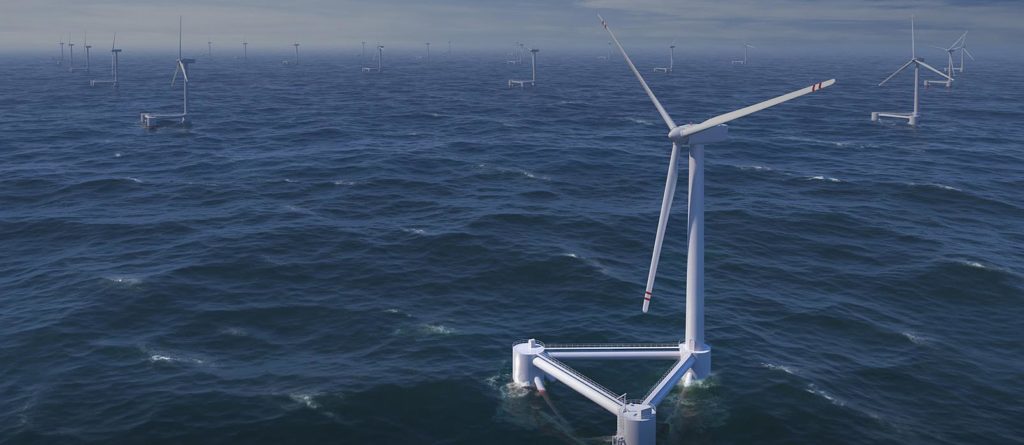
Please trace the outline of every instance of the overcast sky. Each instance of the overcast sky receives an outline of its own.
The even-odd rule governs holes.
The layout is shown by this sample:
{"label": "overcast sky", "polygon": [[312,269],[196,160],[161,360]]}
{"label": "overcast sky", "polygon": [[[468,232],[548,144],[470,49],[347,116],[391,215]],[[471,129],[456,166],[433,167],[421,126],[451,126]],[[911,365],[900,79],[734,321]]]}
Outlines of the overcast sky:
{"label": "overcast sky", "polygon": [[96,0],[0,0],[0,50],[55,51],[58,39],[80,41],[87,30],[93,43],[109,42],[115,30],[124,49],[164,51],[176,47],[177,16],[184,15],[187,48],[205,49],[207,39],[214,41],[214,51],[237,51],[244,36],[252,49],[288,51],[290,42],[298,42],[310,50],[335,50],[359,47],[359,41],[382,42],[392,48],[420,48],[425,40],[444,48],[451,39],[457,49],[503,48],[518,40],[552,51],[603,48],[607,39],[595,16],[601,12],[629,47],[654,47],[676,39],[682,51],[706,51],[735,47],[746,38],[766,51],[782,53],[800,51],[904,51],[909,44],[909,15],[918,15],[919,45],[949,45],[963,30],[970,29],[969,45],[976,54],[998,52],[1024,43],[1024,0],[537,0],[515,1],[479,0],[248,0]]}

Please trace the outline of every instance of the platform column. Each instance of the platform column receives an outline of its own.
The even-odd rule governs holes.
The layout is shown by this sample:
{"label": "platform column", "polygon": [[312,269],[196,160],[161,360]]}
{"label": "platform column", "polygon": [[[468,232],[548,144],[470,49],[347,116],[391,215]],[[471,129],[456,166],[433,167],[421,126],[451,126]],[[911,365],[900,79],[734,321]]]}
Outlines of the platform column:
{"label": "platform column", "polygon": [[614,445],[654,445],[656,438],[656,411],[654,407],[646,404],[626,403],[618,417],[618,425]]}

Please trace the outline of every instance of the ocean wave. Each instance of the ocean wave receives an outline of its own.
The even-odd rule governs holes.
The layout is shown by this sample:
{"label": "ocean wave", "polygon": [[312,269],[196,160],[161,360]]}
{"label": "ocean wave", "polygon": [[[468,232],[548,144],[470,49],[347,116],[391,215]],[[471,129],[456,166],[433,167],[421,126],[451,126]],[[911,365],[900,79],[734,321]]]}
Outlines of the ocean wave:
{"label": "ocean wave", "polygon": [[805,387],[805,391],[812,394],[819,396],[823,398],[831,403],[836,406],[842,407],[847,406],[845,402],[834,395],[818,387],[815,384],[811,383]]}
{"label": "ocean wave", "polygon": [[149,361],[153,363],[176,363],[201,364],[205,364],[205,361],[197,358],[189,357],[174,356],[167,353],[157,353],[149,355]]}
{"label": "ocean wave", "polygon": [[441,324],[426,324],[421,327],[425,332],[429,334],[442,335],[450,335],[456,333],[455,329],[445,326]]}
{"label": "ocean wave", "polygon": [[425,235],[426,233],[427,232],[423,229],[413,228],[402,228],[401,230],[406,233],[416,235]]}
{"label": "ocean wave", "polygon": [[314,410],[320,409],[321,405],[315,401],[316,394],[302,393],[292,393],[288,395],[291,400],[305,407]]}
{"label": "ocean wave", "polygon": [[764,362],[766,363],[762,363],[762,366],[770,370],[782,371],[787,374],[796,375],[796,373],[794,369],[788,366],[770,363]]}
{"label": "ocean wave", "polygon": [[809,177],[805,178],[808,180],[812,180],[829,182],[836,183],[843,182],[843,181],[837,178],[820,175],[816,176]]}
{"label": "ocean wave", "polygon": [[913,187],[927,187],[939,189],[943,190],[952,191],[962,192],[962,189],[942,184],[936,183],[916,183],[911,182],[905,184]]}
{"label": "ocean wave", "polygon": [[144,283],[142,279],[137,277],[121,276],[110,276],[106,277],[103,277],[103,279],[112,283],[125,286],[135,286]]}

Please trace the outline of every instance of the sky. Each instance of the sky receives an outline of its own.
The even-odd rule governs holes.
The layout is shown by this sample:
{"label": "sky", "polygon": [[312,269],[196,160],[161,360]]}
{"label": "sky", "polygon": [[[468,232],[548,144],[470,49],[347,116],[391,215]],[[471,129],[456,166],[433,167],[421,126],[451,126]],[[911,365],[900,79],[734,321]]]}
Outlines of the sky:
{"label": "sky", "polygon": [[909,16],[917,15],[919,45],[949,46],[964,30],[970,30],[968,45],[974,54],[1006,53],[1024,41],[1024,0],[536,0],[514,1],[480,0],[248,0],[0,0],[0,52],[59,51],[58,40],[80,42],[87,31],[92,44],[103,46],[117,30],[121,47],[137,51],[168,51],[177,47],[177,17],[184,16],[185,46],[196,52],[206,49],[206,41],[214,41],[214,51],[239,51],[242,38],[250,42],[250,50],[291,51],[290,43],[299,42],[306,51],[356,50],[362,41],[385,44],[390,48],[420,49],[427,40],[443,50],[451,39],[454,49],[483,50],[507,47],[517,40],[550,51],[602,50],[608,40],[595,15],[601,13],[628,47],[655,47],[675,41],[683,52],[735,50],[746,39],[766,52],[785,53],[855,51],[860,52],[901,52],[909,49]]}

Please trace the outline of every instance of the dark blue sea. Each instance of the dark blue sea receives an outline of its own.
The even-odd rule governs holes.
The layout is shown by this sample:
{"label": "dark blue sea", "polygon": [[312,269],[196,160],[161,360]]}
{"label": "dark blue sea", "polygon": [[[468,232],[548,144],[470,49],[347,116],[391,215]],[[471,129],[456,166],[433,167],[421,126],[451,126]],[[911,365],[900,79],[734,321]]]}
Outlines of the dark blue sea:
{"label": "dark blue sea", "polygon": [[[616,419],[563,385],[551,384],[551,403],[509,385],[512,342],[529,336],[550,342],[673,342],[683,337],[686,238],[685,159],[651,312],[640,310],[670,148],[664,125],[621,59],[603,63],[595,54],[541,51],[537,89],[508,90],[507,79],[528,77],[529,66],[507,66],[501,53],[436,55],[429,65],[410,52],[386,53],[384,75],[362,74],[352,53],[304,54],[296,67],[251,48],[248,64],[230,56],[199,57],[191,72],[192,128],[146,131],[137,124],[140,111],[178,112],[181,87],[170,87],[175,54],[121,53],[121,89],[89,88],[88,79],[109,77],[107,53],[96,51],[91,74],[60,69],[50,55],[3,57],[0,88],[0,444],[370,443],[375,444],[607,444]],[[755,58],[748,67],[731,67],[729,58],[678,54],[675,73],[647,76],[676,122],[696,122],[836,76],[836,86],[731,123],[729,141],[706,148],[706,337],[714,349],[712,378],[676,392],[659,406],[659,444],[1021,443],[1024,432],[1024,88],[1021,62],[995,59],[972,61],[954,87],[922,89],[921,126],[869,122],[870,111],[910,111],[912,73],[876,87],[904,58],[851,56]],[[617,392],[642,395],[665,370],[666,363],[584,363],[579,368]],[[644,72],[664,64],[664,54],[653,51],[635,57]]]}

